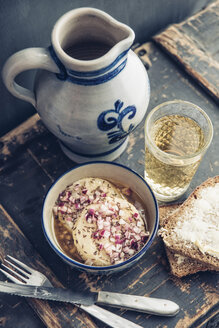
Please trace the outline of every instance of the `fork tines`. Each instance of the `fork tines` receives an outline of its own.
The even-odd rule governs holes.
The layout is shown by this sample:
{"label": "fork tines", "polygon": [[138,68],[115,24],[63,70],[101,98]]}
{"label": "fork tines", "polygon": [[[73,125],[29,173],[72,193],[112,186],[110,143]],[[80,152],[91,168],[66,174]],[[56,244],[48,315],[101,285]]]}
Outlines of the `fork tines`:
{"label": "fork tines", "polygon": [[[4,270],[0,268],[0,270],[5,276],[11,280],[16,283],[26,283],[28,279],[28,274],[29,276],[28,270],[30,273],[30,268],[23,263],[9,255],[6,256],[8,257],[4,259],[4,262],[7,264],[2,263],[1,265],[3,268],[7,270]],[[17,265],[13,264],[15,263],[19,265]],[[25,270],[25,271],[23,270],[24,268]],[[23,269],[20,268],[22,267]]]}

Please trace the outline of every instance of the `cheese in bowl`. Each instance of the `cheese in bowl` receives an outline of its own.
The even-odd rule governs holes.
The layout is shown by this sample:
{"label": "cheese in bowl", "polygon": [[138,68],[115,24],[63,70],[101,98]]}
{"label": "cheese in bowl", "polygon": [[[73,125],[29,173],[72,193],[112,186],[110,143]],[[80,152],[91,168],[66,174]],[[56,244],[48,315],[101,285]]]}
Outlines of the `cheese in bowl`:
{"label": "cheese in bowl", "polygon": [[67,255],[76,260],[89,265],[100,266],[107,266],[120,263],[128,259],[141,250],[147,241],[150,234],[147,228],[147,223],[146,212],[138,196],[130,188],[116,184],[104,179],[96,178],[84,178],[73,183],[60,193],[53,209],[54,217],[54,228],[57,240],[60,246]]}
{"label": "cheese in bowl", "polygon": [[44,200],[42,215],[42,225],[45,236],[53,250],[68,264],[75,268],[88,273],[99,274],[109,274],[126,269],[135,264],[149,249],[156,235],[158,224],[158,207],[156,199],[151,189],[141,176],[124,165],[108,162],[101,161],[82,164],[63,174],[50,188]]}

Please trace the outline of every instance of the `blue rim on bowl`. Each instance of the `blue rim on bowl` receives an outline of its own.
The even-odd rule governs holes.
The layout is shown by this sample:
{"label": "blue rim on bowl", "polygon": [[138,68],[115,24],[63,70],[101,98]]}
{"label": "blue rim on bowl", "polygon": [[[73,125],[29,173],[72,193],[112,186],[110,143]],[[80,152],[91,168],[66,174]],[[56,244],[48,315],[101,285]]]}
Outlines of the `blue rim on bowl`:
{"label": "blue rim on bowl", "polygon": [[[154,195],[152,190],[145,180],[138,173],[127,167],[121,164],[116,163],[112,162],[102,161],[94,161],[92,162],[80,164],[62,174],[51,186],[47,192],[46,197],[45,195],[42,211],[42,226],[44,234],[47,240],[51,247],[61,258],[74,267],[86,271],[86,270],[90,272],[113,271],[127,265],[132,262],[134,262],[139,258],[145,253],[152,243],[155,237],[158,228],[159,222],[159,214],[157,201]],[[141,250],[134,255],[128,259],[121,263],[108,266],[93,266],[84,264],[77,261],[71,258],[64,253],[59,250],[56,246],[50,239],[46,230],[44,221],[46,220],[45,215],[45,205],[48,197],[51,191],[54,187],[64,176],[73,171],[81,167],[91,165],[93,164],[105,164],[120,167],[124,169],[129,171],[142,181],[150,192],[153,199],[156,214],[154,227],[152,231],[148,240]]]}

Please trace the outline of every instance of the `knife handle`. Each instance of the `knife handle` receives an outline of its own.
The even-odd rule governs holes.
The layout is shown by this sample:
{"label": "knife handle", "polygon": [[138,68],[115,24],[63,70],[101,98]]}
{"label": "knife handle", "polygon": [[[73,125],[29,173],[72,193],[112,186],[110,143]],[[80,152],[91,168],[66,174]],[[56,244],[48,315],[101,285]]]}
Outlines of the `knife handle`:
{"label": "knife handle", "polygon": [[176,315],[179,311],[179,306],[174,302],[168,300],[141,296],[123,294],[117,293],[100,291],[98,294],[98,298],[96,303],[109,306],[115,307],[119,307],[142,312],[148,313],[156,315],[167,316],[172,316]]}
{"label": "knife handle", "polygon": [[115,328],[143,328],[143,327],[132,322],[113,313],[95,305],[86,306],[82,305],[79,305],[79,307],[91,315],[97,318],[101,321],[105,323],[110,327]]}

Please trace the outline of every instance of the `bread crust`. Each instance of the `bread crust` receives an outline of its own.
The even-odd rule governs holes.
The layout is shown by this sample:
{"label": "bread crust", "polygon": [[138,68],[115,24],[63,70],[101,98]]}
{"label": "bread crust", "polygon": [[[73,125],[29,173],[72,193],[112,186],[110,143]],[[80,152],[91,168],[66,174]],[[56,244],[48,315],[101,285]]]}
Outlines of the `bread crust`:
{"label": "bread crust", "polygon": [[[161,218],[161,225],[162,227],[159,232],[164,242],[167,249],[167,255],[170,262],[171,268],[177,275],[187,273],[187,274],[196,272],[202,270],[219,270],[219,259],[216,257],[206,253],[201,252],[198,247],[194,244],[190,242],[189,243],[185,241],[177,240],[177,236],[174,230],[178,221],[183,219],[183,214],[187,211],[191,210],[191,208],[196,200],[200,198],[202,190],[210,186],[215,187],[219,182],[219,176],[215,176],[210,178],[203,183],[195,189],[184,203],[172,212],[172,214],[166,218]],[[177,269],[176,262],[174,259],[174,254],[177,254],[188,257],[187,261],[183,261],[183,266],[185,271],[184,273],[182,267],[178,268]],[[193,270],[186,267],[191,263],[191,258],[196,262]],[[191,220],[187,216],[186,220]],[[218,202],[219,200],[219,194],[218,196]]]}
{"label": "bread crust", "polygon": [[197,260],[195,260],[187,256],[184,256],[180,254],[174,252],[166,247],[165,248],[166,252],[172,274],[180,278],[191,274],[194,274],[200,271],[214,271],[215,269],[214,267],[203,263]]}

